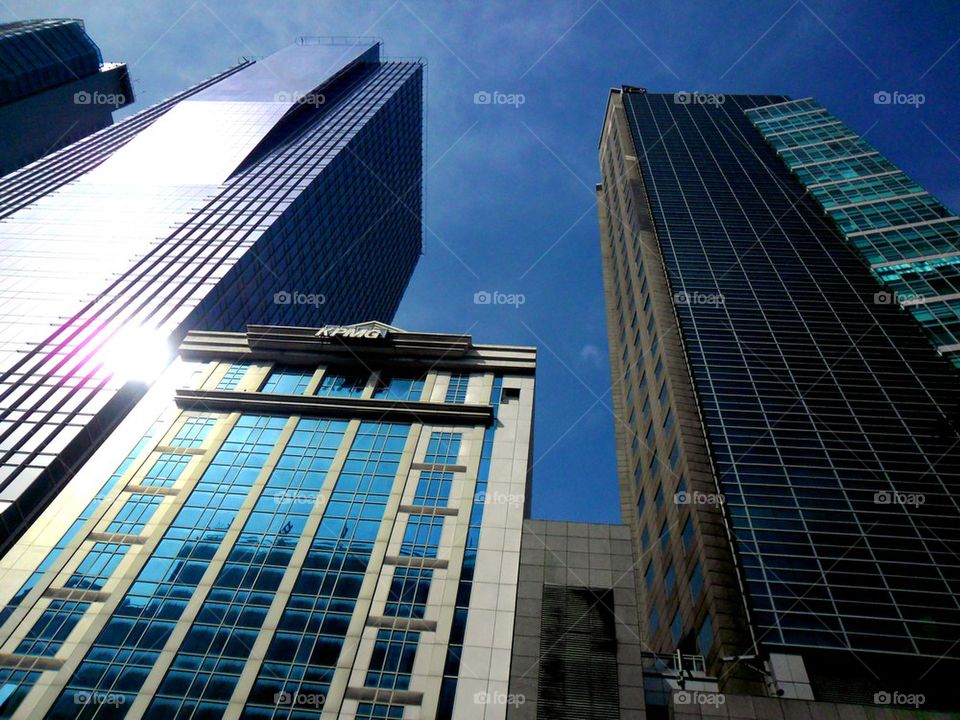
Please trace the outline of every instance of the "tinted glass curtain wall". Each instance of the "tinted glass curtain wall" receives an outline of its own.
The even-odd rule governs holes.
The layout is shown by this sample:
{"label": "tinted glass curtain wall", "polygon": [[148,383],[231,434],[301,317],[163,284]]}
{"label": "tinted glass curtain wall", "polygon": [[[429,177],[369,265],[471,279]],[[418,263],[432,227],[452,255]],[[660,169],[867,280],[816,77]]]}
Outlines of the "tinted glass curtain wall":
{"label": "tinted glass curtain wall", "polygon": [[34,161],[111,125],[113,112],[134,102],[134,95],[126,64],[104,61],[98,47],[86,33],[82,21],[74,19],[42,19],[0,23],[0,131],[4,139],[0,147],[0,175],[12,173]]}
{"label": "tinted glass curtain wall", "polygon": [[0,273],[0,548],[5,548],[143,393],[146,367],[161,365],[179,338],[191,327],[240,330],[248,323],[305,324],[345,323],[392,317],[421,250],[422,64],[380,60],[379,45],[324,45],[299,43],[256,63],[246,63],[0,180],[0,252],[6,258]]}
{"label": "tinted glass curtain wall", "polygon": [[[612,362],[619,389],[621,487],[625,516],[634,527],[644,562],[646,622],[656,650],[698,652],[713,658],[761,649],[787,651],[824,648],[937,659],[958,657],[960,576],[957,491],[960,484],[956,379],[947,361],[931,349],[915,321],[895,304],[875,301],[881,287],[835,225],[754,124],[764,113],[750,109],[788,101],[784,96],[720,96],[720,101],[623,89],[623,125],[607,124],[601,148],[604,252]],[[738,594],[744,598],[738,613],[723,604]],[[716,552],[729,538],[728,563]]]}
{"label": "tinted glass curtain wall", "polygon": [[868,262],[873,273],[889,292],[876,294],[875,301],[903,306],[921,324],[934,346],[960,368],[960,219],[815,100],[807,99],[783,102],[747,110],[748,117],[840,229],[848,243]]}

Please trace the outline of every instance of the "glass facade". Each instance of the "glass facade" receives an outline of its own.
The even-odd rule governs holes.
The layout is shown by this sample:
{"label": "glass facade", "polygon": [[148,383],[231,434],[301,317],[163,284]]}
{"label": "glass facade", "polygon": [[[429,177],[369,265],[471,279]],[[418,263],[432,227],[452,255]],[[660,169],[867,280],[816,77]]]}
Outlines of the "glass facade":
{"label": "glass facade", "polygon": [[241,330],[249,323],[298,324],[344,323],[392,317],[421,250],[422,66],[417,62],[381,61],[378,46],[320,45],[301,43],[255,63],[247,63],[73,145],[0,182],[0,249],[9,260],[0,276],[0,329],[4,337],[0,368],[0,542],[11,542],[90,453],[144,392],[144,366],[159,366],[186,330],[200,326],[213,330]]}
{"label": "glass facade", "polygon": [[[521,532],[522,518],[496,520],[497,547],[483,549],[483,497],[489,482],[524,485],[522,468],[515,481],[490,475],[494,459],[493,429],[504,382],[521,401],[532,388],[532,378],[491,373],[492,356],[477,360],[477,391],[491,403],[471,409],[445,400],[446,389],[416,340],[417,354],[399,361],[418,372],[397,371],[385,354],[374,368],[349,364],[353,349],[307,364],[292,365],[281,355],[254,363],[234,357],[237,342],[214,342],[213,357],[190,361],[189,388],[207,398],[221,397],[242,378],[249,391],[231,396],[232,407],[214,411],[169,406],[169,385],[159,383],[142,402],[167,408],[103,487],[90,487],[93,498],[47,558],[19,570],[24,584],[10,591],[0,632],[12,646],[0,671],[0,712],[6,717],[96,718],[121,717],[220,717],[230,713],[253,718],[317,718],[332,705],[345,717],[402,718],[405,706],[448,715],[460,680],[459,655],[490,636],[482,621],[470,632],[470,588],[480,567],[497,577],[515,560],[502,550],[504,536]],[[349,409],[325,418],[304,378],[355,377],[357,417]],[[499,457],[505,468],[523,465],[512,456],[519,426],[510,418],[497,424],[508,437]],[[39,521],[45,526],[64,525],[69,502],[59,496]],[[286,394],[284,413],[263,414],[252,408],[276,393]],[[373,398],[389,419],[362,417]],[[31,544],[23,539],[15,547],[20,558],[30,556]],[[33,673],[11,665],[35,664],[41,658],[47,663]],[[410,407],[413,398],[433,399],[432,405]],[[485,717],[470,696],[458,700]],[[85,484],[94,469],[70,482]]]}
{"label": "glass facade", "polygon": [[900,305],[919,322],[937,349],[960,368],[960,219],[813,99],[782,102],[745,111],[747,116],[839,228],[849,244],[862,256],[887,292],[877,292],[876,302]]}
{"label": "glass facade", "polygon": [[4,141],[0,148],[0,175],[12,173],[32,162],[111,125],[113,111],[133,102],[133,92],[126,66],[120,63],[104,63],[99,49],[85,31],[83,22],[75,19],[42,19],[0,23],[0,125],[4,130]]}
{"label": "glass facade", "polygon": [[[757,646],[787,652],[826,649],[895,655],[899,658],[958,658],[952,639],[960,629],[957,492],[960,476],[955,409],[960,398],[952,368],[923,342],[912,319],[892,304],[875,301],[879,279],[846,245],[873,236],[879,255],[903,252],[887,247],[915,229],[936,244],[946,211],[815,103],[776,96],[727,96],[719,103],[687,103],[674,96],[627,89],[617,92],[601,146],[603,243],[611,351],[618,401],[621,488],[636,537],[658,535],[663,541],[641,551],[648,558],[647,629],[654,651],[696,652],[732,655]],[[730,537],[727,563],[702,550],[705,527],[713,538]],[[742,586],[742,609],[715,589]],[[646,502],[660,487],[669,502]]]}
{"label": "glass facade", "polygon": [[95,73],[99,70],[102,59],[99,49],[86,33],[82,21],[61,19],[31,20],[0,24],[0,104],[7,103],[83,76]]}

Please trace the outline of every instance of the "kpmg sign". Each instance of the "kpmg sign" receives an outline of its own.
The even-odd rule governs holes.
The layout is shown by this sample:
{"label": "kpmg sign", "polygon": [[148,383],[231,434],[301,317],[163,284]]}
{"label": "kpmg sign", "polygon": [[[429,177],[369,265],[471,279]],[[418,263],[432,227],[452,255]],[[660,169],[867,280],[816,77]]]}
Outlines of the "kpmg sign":
{"label": "kpmg sign", "polygon": [[383,339],[387,337],[388,332],[386,328],[375,326],[325,326],[317,332],[316,337],[327,339]]}

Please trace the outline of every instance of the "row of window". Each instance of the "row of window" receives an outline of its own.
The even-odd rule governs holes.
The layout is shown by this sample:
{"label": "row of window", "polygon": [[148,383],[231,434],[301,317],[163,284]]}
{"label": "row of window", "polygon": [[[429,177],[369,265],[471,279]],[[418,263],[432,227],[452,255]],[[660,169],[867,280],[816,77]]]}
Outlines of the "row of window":
{"label": "row of window", "polygon": [[[812,128],[830,121],[812,101],[759,110],[746,119],[743,109],[762,98],[731,98],[720,108],[687,108],[639,95],[631,98],[631,117],[648,195],[669,278],[674,287],[710,287],[735,304],[727,311],[690,304],[677,309],[707,433],[717,452],[721,489],[731,492],[730,512],[735,541],[754,539],[758,521],[767,540],[782,532],[799,541],[782,553],[808,556],[817,552],[822,534],[830,532],[820,498],[800,488],[832,486],[843,493],[848,467],[858,483],[874,470],[905,477],[908,465],[916,468],[950,453],[951,439],[935,429],[954,401],[953,386],[902,318],[872,299],[878,289],[864,267],[840,245],[835,228],[750,121],[796,114],[796,126]],[[854,158],[872,157],[873,149],[858,140],[821,141],[813,132],[810,145],[780,154],[793,170],[814,176],[815,168],[829,168],[818,182],[844,180],[867,164]],[[878,221],[900,224],[937,213],[917,198],[879,201],[840,211],[861,230]],[[775,459],[762,456],[772,449],[767,441],[723,443],[728,428],[735,436],[741,429],[767,431],[777,441],[779,431],[804,432],[818,441],[818,452],[791,447]],[[736,496],[741,472],[752,483],[796,488],[796,517],[785,519],[779,509],[757,508],[751,494]],[[753,607],[775,590],[783,596],[789,585],[749,570],[748,601]],[[876,548],[878,562],[864,563],[873,584],[884,582],[884,564],[897,549]],[[891,243],[940,242],[932,231],[919,238],[903,229],[891,232]],[[921,564],[938,565],[927,544],[916,535],[903,543],[922,555]],[[774,627],[763,642],[780,643],[798,637]],[[823,592],[839,591],[838,577],[819,572]],[[856,598],[843,608],[842,624],[856,622]],[[929,606],[951,600],[943,589],[929,593]],[[850,647],[878,649],[854,632]],[[796,393],[768,392],[778,380]],[[949,477],[955,471],[948,458],[939,464]],[[846,527],[854,528],[859,514],[850,510]],[[768,123],[763,131],[797,130]],[[862,454],[863,442],[883,453]],[[710,380],[715,373],[724,375],[717,388]],[[860,545],[873,540],[860,530]],[[939,533],[949,545],[955,533]],[[700,630],[688,624],[684,638]],[[809,624],[816,623],[816,613],[807,612]],[[889,510],[876,516],[882,526]],[[863,199],[848,193],[852,203]]]}
{"label": "row of window", "polygon": [[[150,711],[171,712],[184,707],[223,708],[253,645],[313,503],[303,499],[319,492],[346,427],[346,422],[304,418],[298,424],[159,689]],[[132,699],[195,588],[285,423],[285,418],[241,416],[123,601],[70,681],[69,688],[118,693]],[[358,595],[368,555],[403,451],[407,426],[363,423],[329,502],[314,544],[320,555],[308,557],[294,591],[329,597],[334,604],[323,607],[321,626],[346,632],[351,612],[341,604]],[[52,601],[17,649],[17,653],[53,655],[89,607],[89,603]],[[95,542],[64,586],[99,591],[110,577],[130,545]],[[398,567],[388,598],[388,614],[422,618],[432,572]],[[411,515],[403,535],[401,555],[436,558],[443,517]],[[134,492],[127,495],[107,529],[111,532],[134,534],[144,529],[163,497]],[[417,635],[385,639],[386,651],[373,656],[380,678],[401,683],[415,652]],[[418,479],[415,503],[445,507],[452,486],[452,472],[424,471]],[[199,449],[215,424],[216,417],[193,415],[180,425],[168,445],[186,449]],[[177,481],[191,456],[162,452],[140,484],[170,486]],[[425,461],[437,465],[457,465],[462,434],[436,431],[429,438]],[[289,668],[288,679],[306,681],[323,652],[335,662],[335,638],[320,638],[305,665]],[[306,619],[296,624],[298,602],[292,597],[280,629],[318,627]],[[285,657],[290,644],[278,633],[274,644],[284,647],[266,659]],[[345,540],[347,553],[334,552]],[[66,692],[56,707],[70,701]],[[455,392],[465,392],[465,380]]]}
{"label": "row of window", "polygon": [[[779,149],[784,162],[792,169],[852,244],[871,262],[916,258],[940,252],[956,252],[957,245],[950,236],[956,234],[956,218],[938,201],[859,138],[816,145],[817,163],[811,166],[807,145],[831,132],[853,134],[841,124],[804,129],[785,134],[778,131],[799,115],[805,119],[809,111],[795,103],[784,106],[780,117],[761,119],[757,112],[747,112],[766,139]],[[889,290],[907,298],[955,293],[957,289],[956,272],[949,261],[909,263],[898,272],[890,267],[874,274]],[[960,303],[943,302],[936,307],[910,306],[910,311],[927,332],[935,346],[954,345],[960,338]],[[960,367],[960,354],[952,353],[951,360]],[[820,117],[833,119],[822,107]],[[888,228],[898,228],[887,235]]]}
{"label": "row of window", "polygon": [[[355,369],[328,368],[324,373],[314,395],[328,397],[361,397],[369,380],[369,373]],[[421,401],[425,378],[421,375],[413,376],[379,373],[372,397],[377,399],[407,401]],[[314,376],[314,369],[295,366],[276,366],[270,371],[259,392],[303,395]],[[470,377],[469,373],[451,373],[444,402],[462,404],[466,402]],[[217,390],[235,390],[242,381],[249,367],[249,363],[236,362],[231,364],[216,386]]]}

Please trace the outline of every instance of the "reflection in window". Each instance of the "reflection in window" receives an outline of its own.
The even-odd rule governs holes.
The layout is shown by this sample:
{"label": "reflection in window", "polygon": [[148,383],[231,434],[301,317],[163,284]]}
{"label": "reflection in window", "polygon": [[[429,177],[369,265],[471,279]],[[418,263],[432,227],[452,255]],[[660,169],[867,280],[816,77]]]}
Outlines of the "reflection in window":
{"label": "reflection in window", "polygon": [[190,460],[190,455],[178,455],[170,453],[162,453],[140,483],[141,485],[148,486],[170,487],[174,485]]}
{"label": "reflection in window", "polygon": [[466,400],[470,375],[463,373],[453,373],[451,375],[445,399],[445,402],[463,404]]}
{"label": "reflection in window", "polygon": [[401,556],[425,557],[436,558],[443,524],[443,516],[433,516],[411,515],[408,520],[400,551]]}
{"label": "reflection in window", "polygon": [[193,416],[188,418],[178,431],[170,444],[175,447],[188,448],[199,448],[206,437],[209,433],[216,421],[216,417],[204,416]]}
{"label": "reflection in window", "polygon": [[448,502],[454,474],[447,472],[421,472],[413,501],[414,505],[437,507],[446,507]]}
{"label": "reflection in window", "polygon": [[375,704],[369,703],[360,703],[354,720],[402,720],[404,711],[404,706],[398,705],[388,705],[379,703]]}
{"label": "reflection in window", "polygon": [[449,432],[433,432],[430,438],[425,458],[425,463],[444,464],[456,464],[459,453],[462,434]]}
{"label": "reflection in window", "polygon": [[26,634],[24,639],[15,650],[16,654],[54,656],[89,607],[91,603],[82,602],[53,600],[46,608],[33,626]]}
{"label": "reflection in window", "polygon": [[313,369],[307,368],[275,367],[270,373],[261,391],[265,393],[295,394],[299,395],[304,393],[314,373]]}
{"label": "reflection in window", "polygon": [[94,544],[92,548],[73,573],[64,584],[64,587],[91,590],[101,590],[114,570],[128,550],[130,546],[113,543],[98,543]]}
{"label": "reflection in window", "polygon": [[142,531],[162,501],[162,495],[131,494],[108,526],[106,531],[112,533],[136,534]]}
{"label": "reflection in window", "polygon": [[378,634],[365,683],[366,687],[375,687],[402,690],[408,690],[420,632],[408,632],[400,630],[382,630]]}
{"label": "reflection in window", "polygon": [[420,400],[424,384],[424,377],[411,377],[395,376],[388,374],[381,374],[373,394],[374,398],[389,400],[399,400],[403,401],[414,400]]}
{"label": "reflection in window", "polygon": [[708,655],[713,644],[713,637],[712,620],[708,612],[698,634],[698,643],[700,654],[704,656]]}
{"label": "reflection in window", "polygon": [[349,371],[327,370],[324,375],[315,395],[331,397],[360,397],[366,385],[368,374]]}
{"label": "reflection in window", "polygon": [[228,369],[223,377],[217,384],[216,389],[221,390],[232,390],[236,389],[249,368],[249,364],[245,362],[234,362]]}
{"label": "reflection in window", "polygon": [[699,599],[703,586],[703,577],[699,561],[695,566],[690,577],[690,586],[692,598],[695,601]]}
{"label": "reflection in window", "polygon": [[385,612],[387,616],[423,618],[425,614],[426,604],[433,572],[432,570],[420,568],[406,568],[398,567],[395,571],[389,591]]}

